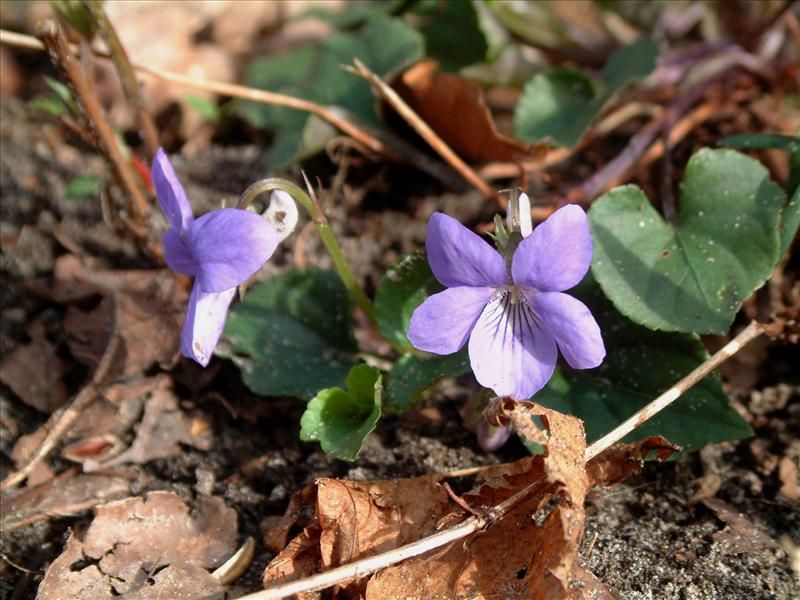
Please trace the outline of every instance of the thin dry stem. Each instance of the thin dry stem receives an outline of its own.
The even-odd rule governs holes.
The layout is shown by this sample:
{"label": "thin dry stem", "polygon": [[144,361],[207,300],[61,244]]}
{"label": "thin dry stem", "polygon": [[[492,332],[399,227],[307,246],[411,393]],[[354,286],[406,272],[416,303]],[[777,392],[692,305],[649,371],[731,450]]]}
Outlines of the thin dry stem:
{"label": "thin dry stem", "polygon": [[486,199],[498,200],[498,196],[485,181],[450,148],[446,143],[398,94],[377,75],[356,58],[354,59],[355,69],[347,68],[346,70],[362,77],[372,84],[379,93],[446,162],[454,169],[471,185],[479,191]]}
{"label": "thin dry stem", "polygon": [[94,18],[99,32],[109,48],[111,58],[115,66],[127,98],[133,108],[148,151],[149,159],[153,159],[160,145],[158,133],[154,122],[148,110],[137,79],[135,71],[126,51],[113,25],[109,19],[100,0],[92,0],[87,4]]}
{"label": "thin dry stem", "polygon": [[764,332],[762,325],[753,320],[748,326],[722,348],[673,386],[613,430],[587,447],[584,456],[587,462],[615,443],[619,442],[623,438],[679,398],[688,390],[703,379],[715,369]]}
{"label": "thin dry stem", "polygon": [[107,156],[112,165],[120,183],[128,193],[132,203],[131,207],[134,214],[141,219],[149,214],[149,205],[137,182],[136,177],[122,153],[113,130],[107,119],[97,98],[92,91],[79,63],[58,24],[52,20],[45,20],[38,26],[38,33],[42,41],[49,51],[51,58],[61,72],[65,82],[69,84],[83,110],[82,118],[86,119],[87,128],[96,138],[97,147]]}
{"label": "thin dry stem", "polygon": [[[344,118],[327,108],[311,101],[282,94],[239,85],[200,79],[183,75],[160,68],[131,63],[135,70],[162,80],[195,89],[267,104],[275,105],[311,113],[348,135],[373,151],[395,161],[401,161],[401,156],[367,131]],[[0,43],[37,50],[45,50],[44,46],[32,37],[0,29]],[[93,49],[94,54],[103,58],[111,59],[108,53]]]}

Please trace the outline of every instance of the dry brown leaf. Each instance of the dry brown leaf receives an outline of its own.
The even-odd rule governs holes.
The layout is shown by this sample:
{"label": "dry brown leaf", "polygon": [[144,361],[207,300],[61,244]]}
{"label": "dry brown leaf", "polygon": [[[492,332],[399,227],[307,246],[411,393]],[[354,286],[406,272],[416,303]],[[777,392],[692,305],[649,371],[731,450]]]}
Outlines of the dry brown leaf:
{"label": "dry brown leaf", "polygon": [[601,581],[588,569],[578,561],[573,568],[570,590],[569,600],[621,600],[620,596]]}
{"label": "dry brown leaf", "polygon": [[88,557],[98,559],[102,572],[131,582],[138,571],[174,563],[188,563],[207,568],[215,568],[224,562],[236,549],[237,521],[236,511],[226,506],[220,497],[198,496],[196,507],[192,511],[177,494],[158,491],[149,493],[145,498],[136,497],[114,502],[98,507],[95,518],[84,536],[84,552]]}
{"label": "dry brown leaf", "polygon": [[655,459],[660,460],[665,460],[673,454],[682,451],[681,447],[672,443],[660,436],[651,436],[638,442],[629,444],[617,444],[607,449],[588,463],[587,468],[592,487],[614,485],[641,471],[645,459],[651,452],[655,452]]}
{"label": "dry brown leaf", "polygon": [[56,347],[45,338],[43,328],[37,327],[31,331],[31,343],[19,346],[5,356],[0,364],[0,378],[23,402],[41,412],[50,414],[64,404],[68,396],[66,387],[62,379],[64,372],[64,364],[56,353]]}
{"label": "dry brown leaf", "polygon": [[[663,459],[679,448],[656,436],[635,444],[612,448],[591,461],[590,474],[584,461],[585,440],[581,420],[532,404],[499,400],[496,416],[509,420],[509,414],[518,412],[525,417],[539,416],[548,433],[546,454],[484,469],[477,475],[478,484],[456,502],[446,494],[435,476],[392,481],[358,482],[324,479],[317,482],[316,501],[310,488],[294,496],[284,517],[265,523],[265,537],[275,543],[286,539],[293,526],[305,528],[277,555],[264,574],[265,587],[308,576],[321,570],[401,546],[464,520],[471,513],[482,514],[524,489],[529,492],[503,516],[472,536],[423,556],[413,558],[378,572],[367,581],[346,582],[338,588],[339,597],[390,600],[473,598],[511,599],[518,598],[614,598],[609,591],[575,563],[584,523],[584,498],[591,484],[614,484],[640,469],[642,459],[654,451]],[[298,596],[303,600],[320,598],[318,592]],[[313,503],[317,503],[314,519],[308,516]]]}
{"label": "dry brown leaf", "polygon": [[779,547],[775,541],[759,529],[748,519],[733,507],[716,497],[702,501],[706,506],[714,511],[718,518],[727,525],[724,529],[713,534],[712,538],[721,544],[723,553],[728,555],[754,552],[766,548],[775,548]]}
{"label": "dry brown leaf", "polygon": [[[48,430],[45,424],[32,432],[19,437],[12,448],[11,456],[17,469],[22,468],[30,459],[33,454],[47,436]],[[34,486],[53,478],[54,472],[46,461],[39,461],[28,476],[26,482],[28,486]]]}
{"label": "dry brown leaf", "polygon": [[290,540],[290,536],[293,530],[303,529],[310,525],[316,519],[314,514],[317,496],[317,487],[315,483],[307,486],[292,496],[284,515],[267,517],[261,522],[260,527],[266,548],[276,554],[285,548]]}
{"label": "dry brown leaf", "polygon": [[487,529],[460,543],[454,544],[438,555],[418,557],[382,571],[372,577],[367,587],[367,599],[424,598],[562,598],[568,594],[572,569],[582,534],[584,517],[583,503],[588,484],[583,457],[585,438],[580,420],[528,403],[516,403],[521,406],[507,404],[508,410],[525,410],[531,415],[539,415],[550,433],[546,455],[523,459],[530,466],[529,470],[491,479],[462,498],[475,509],[491,507],[519,490],[508,486],[513,482],[519,484],[540,481],[529,496]]}
{"label": "dry brown leaf", "polygon": [[177,494],[169,492],[152,492],[145,498],[129,498],[100,506],[82,541],[72,534],[65,550],[48,568],[37,597],[41,600],[78,598],[87,600],[104,599],[122,595],[128,598],[223,598],[223,587],[206,569],[221,565],[234,551],[237,532],[237,515],[219,497],[199,496],[192,511]]}
{"label": "dry brown leaf", "polygon": [[77,474],[73,468],[41,484],[24,488],[12,496],[4,498],[2,505],[2,527],[4,531],[9,530],[21,525],[49,518],[55,518],[74,515],[87,510],[99,504],[128,495],[131,483],[126,477],[110,474]]}
{"label": "dry brown leaf", "polygon": [[[315,482],[316,500],[315,520],[306,526],[302,534],[293,540],[268,566],[263,578],[266,585],[278,579],[306,575],[318,568],[332,567],[392,549],[433,533],[439,520],[449,509],[447,494],[438,483],[439,475],[429,475],[418,478],[365,482],[360,482],[322,478]],[[308,489],[293,497],[284,519],[275,523],[275,530],[264,533],[273,543],[286,535],[287,527],[297,526],[303,517],[304,508],[314,501],[314,494]],[[351,586],[351,593],[358,595],[354,587],[363,586],[362,582]]]}
{"label": "dry brown leaf", "polygon": [[477,84],[452,73],[438,71],[438,64],[432,60],[425,60],[406,70],[397,80],[393,86],[398,93],[414,110],[457,154],[468,162],[483,163],[494,161],[512,161],[533,156],[540,157],[545,149],[544,145],[533,146],[499,133],[495,127],[492,117],[485,103],[483,89]]}
{"label": "dry brown leaf", "polygon": [[116,456],[101,463],[89,458],[83,462],[85,470],[94,470],[99,467],[105,468],[128,463],[144,463],[180,452],[182,444],[187,444],[207,451],[213,442],[210,425],[199,417],[193,417],[182,410],[172,389],[170,378],[165,373],[157,377],[139,382],[140,387],[147,395],[142,419],[136,428],[136,437],[129,448]]}
{"label": "dry brown leaf", "polygon": [[83,547],[82,543],[75,537],[74,533],[70,533],[65,549],[49,566],[39,587],[36,600],[113,600],[118,597],[111,585],[109,578],[102,573],[97,564],[90,564],[82,568],[73,569],[73,565],[84,560]]}
{"label": "dry brown leaf", "polygon": [[95,366],[103,354],[111,331],[115,330],[120,336],[120,348],[116,357],[115,374],[122,377],[140,374],[156,363],[166,368],[172,365],[178,357],[180,324],[187,296],[174,274],[167,270],[96,271],[88,269],[75,255],[65,255],[58,259],[54,268],[55,280],[52,290],[31,286],[32,290],[60,302],[74,302],[100,295],[104,298],[93,308],[87,311],[77,306],[69,306],[64,323],[69,347],[75,357],[90,366]]}

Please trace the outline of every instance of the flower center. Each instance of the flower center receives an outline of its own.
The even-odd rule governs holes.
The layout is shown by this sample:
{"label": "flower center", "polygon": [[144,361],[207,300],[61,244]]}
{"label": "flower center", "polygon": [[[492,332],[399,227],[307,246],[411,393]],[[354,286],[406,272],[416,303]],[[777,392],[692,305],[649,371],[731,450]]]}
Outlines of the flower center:
{"label": "flower center", "polygon": [[523,290],[523,287],[512,283],[501,288],[499,288],[497,293],[490,301],[496,303],[496,306],[501,307],[503,312],[509,312],[513,316],[517,316],[524,315],[526,319],[535,323],[539,324],[541,321],[534,309],[528,295],[535,294],[538,290],[528,287]]}

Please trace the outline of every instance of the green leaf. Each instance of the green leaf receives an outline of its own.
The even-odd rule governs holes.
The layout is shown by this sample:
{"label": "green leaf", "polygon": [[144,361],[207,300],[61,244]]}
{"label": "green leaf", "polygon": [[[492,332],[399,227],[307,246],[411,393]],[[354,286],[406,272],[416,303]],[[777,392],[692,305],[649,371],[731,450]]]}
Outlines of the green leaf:
{"label": "green leaf", "polygon": [[55,117],[62,117],[66,112],[67,108],[60,99],[53,97],[38,97],[29,102],[30,109],[39,110]]}
{"label": "green leaf", "polygon": [[72,180],[68,185],[65,192],[66,199],[73,201],[82,200],[88,198],[96,197],[105,184],[104,178],[100,176],[88,175],[90,176],[82,176]]}
{"label": "green leaf", "polygon": [[583,133],[615,93],[634,80],[647,76],[654,69],[659,47],[650,39],[641,38],[635,42],[614,52],[609,59],[596,86],[582,72],[561,68],[554,68],[535,75],[525,86],[514,112],[514,127],[517,137],[530,141],[539,141],[548,137],[557,145],[572,147],[579,141]]}
{"label": "green leaf", "polygon": [[775,134],[740,134],[727,137],[720,141],[719,145],[726,147],[753,149],[777,149],[786,151],[790,153],[790,174],[787,189],[789,193],[797,190],[800,185],[800,137]]}
{"label": "green leaf", "polygon": [[781,260],[787,253],[800,227],[800,185],[795,190],[793,195],[783,212],[781,219],[780,246],[778,260]]}
{"label": "green leaf", "polygon": [[337,9],[331,9],[325,6],[312,6],[299,14],[297,18],[313,17],[326,22],[338,29],[350,29],[363,24],[371,19],[382,16],[388,16],[402,9],[402,2],[383,0],[351,0],[345,5]]}
{"label": "green leaf", "polygon": [[[550,408],[578,416],[584,420],[588,441],[592,442],[608,432],[669,388],[708,357],[708,353],[695,335],[649,331],[622,316],[604,296],[590,275],[579,287],[570,292],[588,305],[599,324],[608,353],[603,364],[595,369],[579,371],[568,369],[558,370],[546,387],[535,396],[534,400]],[[723,391],[718,374],[710,374],[670,406],[641,426],[623,440],[627,442],[642,439],[650,435],[661,435],[691,451],[710,443],[743,438],[752,435],[750,427],[731,405]]]}
{"label": "green leaf", "polygon": [[220,108],[214,101],[196,94],[188,94],[183,98],[186,105],[197,112],[204,120],[210,123],[219,123],[222,115]]}
{"label": "green leaf", "polygon": [[412,12],[423,20],[418,29],[425,39],[426,56],[435,59],[441,66],[443,70],[456,71],[463,67],[484,61],[487,57],[488,45],[479,20],[479,16],[472,0],[463,0],[455,2],[444,0],[418,4]]}
{"label": "green leaf", "polygon": [[44,82],[62,103],[73,112],[77,112],[77,105],[71,91],[68,86],[57,80],[48,76],[43,76]]}
{"label": "green leaf", "polygon": [[415,309],[430,295],[445,289],[435,278],[429,267],[425,252],[419,249],[398,259],[389,269],[380,282],[375,299],[375,314],[379,330],[386,339],[397,346],[409,349],[413,348],[407,337],[407,333],[411,317]]}
{"label": "green leaf", "polygon": [[[379,16],[369,20],[366,25],[354,32],[343,32],[325,39],[316,46],[304,48],[280,55],[257,59],[248,66],[246,76],[247,85],[311,100],[323,105],[338,107],[357,121],[373,126],[380,124],[376,110],[374,97],[367,82],[343,71],[339,65],[351,64],[356,56],[376,73],[384,77],[423,56],[423,41],[421,35],[399,20]],[[316,136],[303,138],[309,116],[307,112],[269,105],[244,102],[237,105],[242,116],[255,126],[273,128],[276,140],[266,156],[271,169],[282,168],[303,157],[321,150],[330,138],[322,139]]]}
{"label": "green leaf", "polygon": [[321,391],[309,402],[306,410],[301,418],[300,438],[304,441],[319,441],[324,452],[336,458],[351,461],[355,459],[359,452],[367,435],[373,431],[381,415],[381,401],[382,389],[380,372],[375,368],[362,363],[351,369],[346,380],[346,390],[339,387],[328,388]]}
{"label": "green leaf", "polygon": [[724,147],[733,148],[758,149],[778,149],[793,153],[800,152],[800,139],[796,136],[791,136],[776,134],[739,134],[726,137],[719,141],[719,145]]}
{"label": "green leaf", "polygon": [[592,271],[603,290],[622,314],[652,329],[724,334],[744,300],[767,279],[778,259],[779,244],[778,225],[785,198],[784,192],[770,180],[767,170],[755,160],[734,151],[703,149],[691,157],[681,185],[680,209],[674,226],[667,225],[639,187],[631,185],[616,188],[594,202],[589,212],[595,250]]}
{"label": "green leaf", "polygon": [[348,294],[336,273],[315,269],[301,269],[283,273],[249,289],[243,302],[233,307],[228,317],[224,332],[230,343],[230,350],[218,349],[218,354],[229,357],[242,371],[244,381],[255,393],[268,396],[286,395],[309,399],[324,388],[343,384],[347,373],[356,362],[357,347],[352,332],[352,305]]}
{"label": "green leaf", "polygon": [[458,376],[470,371],[467,349],[463,348],[460,352],[445,356],[436,356],[426,359],[410,354],[402,356],[391,369],[387,388],[387,399],[388,407],[397,411],[403,411],[409,409],[420,394],[437,380],[446,376]]}

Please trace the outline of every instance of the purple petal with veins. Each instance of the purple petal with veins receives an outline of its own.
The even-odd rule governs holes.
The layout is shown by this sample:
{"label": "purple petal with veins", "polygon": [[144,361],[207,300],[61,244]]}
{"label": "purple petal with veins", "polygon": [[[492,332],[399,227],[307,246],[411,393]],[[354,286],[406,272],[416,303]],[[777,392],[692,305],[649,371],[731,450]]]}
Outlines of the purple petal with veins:
{"label": "purple petal with veins", "polygon": [[168,158],[163,149],[159,147],[151,167],[151,176],[158,200],[169,224],[182,234],[186,231],[193,220],[193,213],[183,187],[180,183]]}
{"label": "purple petal with veins", "polygon": [[472,371],[480,384],[491,389],[499,396],[510,396],[518,400],[528,399],[545,386],[554,372],[559,348],[572,368],[594,368],[603,361],[605,350],[599,327],[586,306],[576,299],[560,292],[576,285],[585,275],[592,260],[592,239],[585,213],[579,206],[567,206],[557,211],[519,243],[508,267],[505,259],[479,237],[450,217],[436,212],[430,219],[427,245],[429,265],[436,278],[449,289],[429,297],[413,312],[407,337],[416,348],[437,354],[451,354],[467,343]]}

